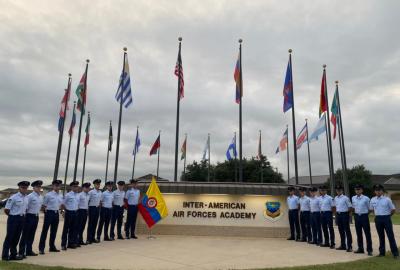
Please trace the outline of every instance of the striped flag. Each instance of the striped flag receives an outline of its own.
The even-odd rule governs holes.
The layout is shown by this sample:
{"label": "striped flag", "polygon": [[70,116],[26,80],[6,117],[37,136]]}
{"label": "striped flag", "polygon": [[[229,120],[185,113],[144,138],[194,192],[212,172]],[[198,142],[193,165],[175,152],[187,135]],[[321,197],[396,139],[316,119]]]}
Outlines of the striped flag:
{"label": "striped flag", "polygon": [[70,82],[68,85],[68,88],[66,89],[61,102],[61,106],[59,114],[58,131],[61,132],[62,128],[63,130],[65,119],[65,110],[68,110],[68,103],[70,96]]}
{"label": "striped flag", "polygon": [[179,48],[178,56],[175,68],[174,74],[178,77],[179,83],[179,100],[184,97],[184,79],[182,61],[181,55],[181,51]]}
{"label": "striped flag", "polygon": [[137,128],[136,138],[135,139],[135,143],[133,151],[133,156],[135,156],[139,151],[139,150],[141,143],[138,130]]}
{"label": "striped flag", "polygon": [[338,91],[336,88],[334,95],[331,108],[331,120],[330,118],[332,125],[333,123],[334,128],[333,135],[333,139],[337,138],[336,137],[337,124],[337,120],[339,116],[338,97],[337,99]]}
{"label": "striped flag", "polygon": [[112,150],[113,139],[113,135],[111,122],[110,120],[109,134],[108,147],[108,151],[111,152]]}
{"label": "striped flag", "polygon": [[280,153],[278,152],[283,151],[287,149],[288,139],[288,127],[287,127],[280,141],[279,145],[276,150],[276,153]]}
{"label": "striped flag", "polygon": [[75,105],[74,107],[72,117],[70,126],[68,132],[70,136],[72,136],[74,127],[75,127],[76,122],[76,118]]}
{"label": "striped flag", "polygon": [[307,141],[307,131],[308,133],[307,122],[304,127],[302,129],[297,137],[296,142],[296,148],[297,150],[300,149],[303,144],[303,143]]}
{"label": "striped flag", "polygon": [[320,118],[313,132],[309,137],[309,139],[308,143],[310,143],[315,140],[318,140],[318,137],[322,134],[326,132],[326,120],[325,113],[323,113]]}
{"label": "striped flag", "polygon": [[129,107],[132,103],[133,102],[131,88],[131,82],[130,77],[128,59],[126,54],[125,59],[124,67],[121,74],[119,84],[115,97],[119,104],[120,103],[122,98],[122,103],[125,107],[125,108]]}
{"label": "striped flag", "polygon": [[182,145],[181,150],[181,160],[184,160],[186,157],[186,151],[187,139],[186,137]]}
{"label": "striped flag", "polygon": [[85,130],[86,135],[85,138],[84,147],[85,147],[89,144],[90,128],[90,114],[88,114],[88,118],[87,123]]}
{"label": "striped flag", "polygon": [[75,93],[76,93],[78,100],[77,105],[77,109],[83,113],[83,114],[85,113],[86,101],[87,92],[86,79],[87,75],[87,71],[86,69],[84,73],[82,76],[78,86]]}
{"label": "striped flag", "polygon": [[240,57],[240,53],[239,55],[236,64],[234,74],[234,78],[236,85],[236,103],[239,104],[240,104],[241,97],[243,96],[243,92],[241,84],[241,68]]}
{"label": "striped flag", "polygon": [[161,145],[160,144],[160,135],[159,135],[153,145],[150,151],[150,156],[154,155],[155,153],[156,155]]}

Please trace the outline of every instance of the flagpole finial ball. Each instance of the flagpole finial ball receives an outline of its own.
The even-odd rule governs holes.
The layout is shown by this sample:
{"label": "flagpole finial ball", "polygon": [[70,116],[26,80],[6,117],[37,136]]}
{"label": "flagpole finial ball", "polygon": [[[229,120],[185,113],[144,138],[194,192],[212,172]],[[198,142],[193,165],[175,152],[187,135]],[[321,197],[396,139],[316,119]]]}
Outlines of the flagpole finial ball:
{"label": "flagpole finial ball", "polygon": [[241,43],[244,41],[241,39],[240,38],[238,42]]}
{"label": "flagpole finial ball", "polygon": [[182,41],[182,37],[178,37],[178,41],[181,42]]}
{"label": "flagpole finial ball", "polygon": [[125,53],[127,51],[127,47],[125,47],[123,49]]}
{"label": "flagpole finial ball", "polygon": [[68,76],[71,77],[73,75],[70,73],[68,73]]}
{"label": "flagpole finial ball", "polygon": [[326,68],[326,64],[324,64],[323,66],[324,70]]}
{"label": "flagpole finial ball", "polygon": [[87,59],[86,62],[89,63],[90,61],[91,60]]}
{"label": "flagpole finial ball", "polygon": [[288,52],[291,53],[292,53],[292,49],[289,49]]}
{"label": "flagpole finial ball", "polygon": [[335,84],[338,84],[340,82],[337,80],[336,79]]}

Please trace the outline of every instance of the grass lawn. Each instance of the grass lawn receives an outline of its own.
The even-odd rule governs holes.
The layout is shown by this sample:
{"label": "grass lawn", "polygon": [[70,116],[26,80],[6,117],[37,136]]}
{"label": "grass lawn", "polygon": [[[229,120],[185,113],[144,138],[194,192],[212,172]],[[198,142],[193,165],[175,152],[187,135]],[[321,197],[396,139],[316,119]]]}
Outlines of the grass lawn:
{"label": "grass lawn", "polygon": [[[394,225],[400,225],[400,215],[398,212],[396,215],[395,213],[392,217],[392,221]],[[370,214],[369,216],[370,222],[374,222],[374,220],[375,216]]]}

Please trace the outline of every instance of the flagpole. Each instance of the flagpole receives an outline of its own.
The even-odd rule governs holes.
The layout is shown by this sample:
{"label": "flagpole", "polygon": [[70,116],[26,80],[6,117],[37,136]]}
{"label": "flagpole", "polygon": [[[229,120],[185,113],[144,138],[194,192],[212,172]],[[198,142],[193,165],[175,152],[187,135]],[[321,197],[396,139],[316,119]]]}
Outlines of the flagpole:
{"label": "flagpole", "polygon": [[[336,81],[335,80],[337,92],[338,105],[339,119],[340,135],[339,139],[341,142],[342,149],[343,155],[343,166],[342,171],[343,179],[343,183],[345,191],[345,193],[348,197],[350,194],[350,193],[347,176],[347,165],[345,149],[344,138],[342,122],[341,109],[340,101],[338,83],[340,82]],[[341,141],[340,139],[341,136]]]}
{"label": "flagpole", "polygon": [[131,179],[134,179],[135,164],[136,162],[137,148],[136,150],[137,145],[138,135],[138,128],[139,128],[137,125],[137,131],[135,139],[134,152],[134,156],[132,168],[132,175]]}
{"label": "flagpole", "polygon": [[[174,167],[174,182],[177,182],[178,159],[178,154],[179,134],[179,126],[180,106],[180,89],[181,85],[180,74],[179,72],[178,78],[177,97],[177,106],[176,125],[176,131],[175,150],[175,162]],[[178,57],[180,57],[181,51],[181,47],[182,37],[178,37],[179,45]]]}
{"label": "flagpole", "polygon": [[208,133],[208,155],[209,153],[208,160],[208,182],[210,182],[210,162],[211,156],[210,141],[210,133]]}
{"label": "flagpole", "polygon": [[240,78],[240,91],[239,116],[239,182],[243,182],[243,173],[242,154],[242,101],[243,87],[242,68],[242,39],[239,39],[239,50]]}
{"label": "flagpole", "polygon": [[[235,155],[234,164],[235,168],[233,169],[235,170],[234,172],[235,176],[234,174],[235,182],[239,181],[238,180],[237,173],[237,154]],[[234,132],[235,142],[235,152],[236,150],[236,132]]]}
{"label": "flagpole", "polygon": [[310,185],[311,187],[313,183],[312,180],[312,172],[311,163],[310,152],[309,139],[308,128],[308,124],[307,119],[305,119],[306,123],[306,127],[307,143],[308,156],[309,170]]}
{"label": "flagpole", "polygon": [[[69,137],[68,151],[67,154],[66,166],[64,180],[63,195],[65,195],[66,189],[66,184],[68,172],[69,161],[70,153],[71,143],[72,137],[72,133]],[[76,102],[74,101],[73,109],[73,113],[75,112]]]}
{"label": "flagpole", "polygon": [[[65,124],[67,110],[68,104],[69,94],[71,93],[67,93],[67,98],[64,109],[63,114],[64,112],[64,117],[63,119],[61,128],[59,132],[59,135],[57,148],[55,166],[53,180],[55,180],[58,178],[58,174],[60,158],[62,146],[63,136]],[[70,91],[71,83],[71,73],[68,74],[68,79],[67,88],[65,91],[65,92]]]}
{"label": "flagpole", "polygon": [[263,174],[262,159],[261,143],[261,130],[259,130],[259,156],[261,171],[261,183],[263,183]]}
{"label": "flagpole", "polygon": [[[287,150],[287,170],[288,180],[288,184],[290,184],[290,174],[289,159],[289,140],[287,137],[287,148],[286,146]],[[286,126],[288,130],[288,125],[286,125]]]}
{"label": "flagpole", "polygon": [[[105,178],[105,182],[107,182],[108,174],[108,168],[109,160],[110,144],[110,133],[108,137],[107,153],[106,167]],[[111,128],[112,123],[110,119],[109,131]]]}
{"label": "flagpole", "polygon": [[[87,149],[87,146],[85,143],[84,148],[84,156],[83,167],[82,176],[81,185],[83,185],[85,173],[86,156]],[[88,121],[87,119],[88,122],[90,118],[90,112],[88,112],[88,119],[87,117]],[[89,131],[90,130],[86,131],[89,132]]]}
{"label": "flagpole", "polygon": [[185,132],[185,155],[184,159],[183,174],[183,179],[181,180],[185,181],[186,166],[187,150],[187,135]]}
{"label": "flagpole", "polygon": [[160,156],[161,144],[161,140],[160,133],[161,135],[161,130],[159,130],[159,140],[160,138],[159,144],[160,144],[158,148],[158,152],[157,167],[157,180],[158,182],[159,174],[159,164]]}
{"label": "flagpole", "polygon": [[[79,127],[78,131],[77,146],[74,171],[73,181],[76,181],[77,173],[77,169],[79,157],[80,142],[81,134],[82,122],[85,108],[86,104],[82,104],[82,108],[79,110],[81,111]],[[84,90],[86,93],[87,81],[87,76],[89,60],[88,58],[86,61],[85,77]]]}

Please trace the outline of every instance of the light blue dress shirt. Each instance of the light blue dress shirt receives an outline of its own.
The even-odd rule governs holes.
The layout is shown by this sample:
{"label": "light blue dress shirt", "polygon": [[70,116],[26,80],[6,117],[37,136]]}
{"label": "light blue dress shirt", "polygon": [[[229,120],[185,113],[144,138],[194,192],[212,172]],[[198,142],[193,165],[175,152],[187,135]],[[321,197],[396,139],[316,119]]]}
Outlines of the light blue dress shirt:
{"label": "light blue dress shirt", "polygon": [[348,212],[352,205],[349,198],[345,195],[341,194],[343,195],[337,196],[336,196],[334,200],[334,204],[336,208],[336,212],[342,213],[343,212]]}
{"label": "light blue dress shirt", "polygon": [[391,215],[391,211],[395,209],[395,207],[392,201],[389,197],[385,196],[382,196],[378,197],[376,196],[372,198],[370,202],[370,209],[375,211],[374,212],[375,216],[384,216]]}
{"label": "light blue dress shirt", "polygon": [[26,211],[27,204],[27,200],[26,195],[21,194],[23,193],[18,192],[10,197],[7,201],[6,204],[5,209],[9,209],[10,210],[9,215],[25,215]]}
{"label": "light blue dress shirt", "polygon": [[43,202],[43,197],[38,193],[34,191],[25,197],[27,197],[27,210],[26,212],[30,214],[38,215],[42,206]]}
{"label": "light blue dress shirt", "polygon": [[326,211],[332,211],[332,207],[334,206],[333,198],[329,195],[325,195],[318,197],[320,198],[319,203],[320,201],[320,210],[325,212]]}
{"label": "light blue dress shirt", "polygon": [[368,214],[369,212],[370,203],[370,199],[366,196],[362,194],[360,196],[356,195],[352,197],[352,202],[354,210],[355,213],[359,215],[364,214]]}
{"label": "light blue dress shirt", "polygon": [[89,193],[87,192],[83,192],[83,191],[79,193],[78,200],[78,209],[86,209],[86,210],[88,209],[89,199]]}
{"label": "light blue dress shirt", "polygon": [[135,189],[131,188],[132,189],[127,190],[125,196],[128,202],[128,205],[138,205],[140,196],[140,191],[139,189]]}
{"label": "light blue dress shirt", "polygon": [[310,197],[310,209],[312,213],[319,212],[320,212],[320,197],[318,196],[314,196],[316,197]]}
{"label": "light blue dress shirt", "polygon": [[89,206],[94,206],[98,207],[100,204],[101,197],[102,193],[100,190],[92,189],[93,190],[89,191]]}
{"label": "light blue dress shirt", "polygon": [[113,205],[119,206],[123,206],[124,205],[125,191],[121,191],[118,189],[113,192]]}
{"label": "light blue dress shirt", "polygon": [[64,203],[63,203],[66,210],[73,211],[79,210],[78,209],[78,204],[77,195],[75,192],[71,191],[66,194],[64,199]]}
{"label": "light blue dress shirt", "polygon": [[105,208],[112,208],[113,196],[113,192],[107,190],[103,192],[101,197],[102,207]]}
{"label": "light blue dress shirt", "polygon": [[61,205],[63,202],[63,198],[61,194],[54,191],[49,191],[44,197],[43,201],[43,205],[46,206],[46,210],[57,211],[59,210]]}
{"label": "light blue dress shirt", "polygon": [[309,197],[305,195],[305,196],[299,198],[300,210],[301,211],[310,211],[310,199]]}
{"label": "light blue dress shirt", "polygon": [[292,195],[287,197],[287,202],[288,208],[289,210],[293,210],[298,209],[299,204],[299,200],[298,196],[294,195]]}

